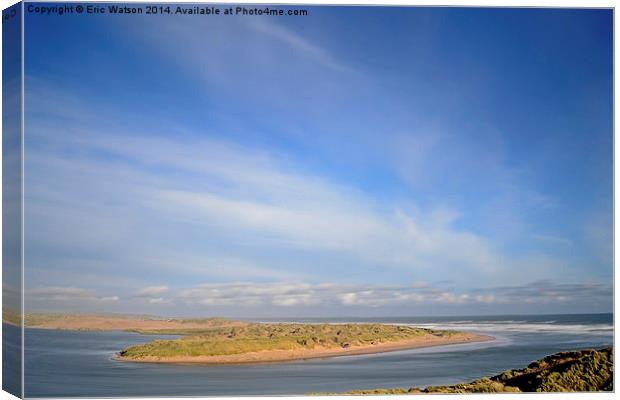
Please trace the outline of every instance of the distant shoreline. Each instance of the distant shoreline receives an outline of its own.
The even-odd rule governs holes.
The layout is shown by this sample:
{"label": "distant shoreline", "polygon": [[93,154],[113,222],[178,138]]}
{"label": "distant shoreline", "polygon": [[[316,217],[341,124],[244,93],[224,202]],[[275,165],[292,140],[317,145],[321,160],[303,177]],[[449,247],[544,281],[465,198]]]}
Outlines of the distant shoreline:
{"label": "distant shoreline", "polygon": [[132,331],[140,333],[144,331],[183,331],[195,329],[208,329],[213,327],[232,326],[244,326],[245,322],[214,317],[210,318],[193,319],[161,318],[116,315],[74,314],[26,314],[25,327],[29,328],[80,331]]}
{"label": "distant shoreline", "polygon": [[298,349],[292,350],[270,350],[230,355],[200,356],[182,356],[166,357],[146,356],[139,359],[117,355],[113,359],[118,361],[144,363],[191,364],[217,365],[228,364],[250,364],[295,361],[345,356],[366,355],[448,345],[491,341],[495,339],[491,336],[466,333],[460,333],[455,337],[442,337],[413,339],[396,342],[379,343],[374,345],[360,346],[349,348]]}

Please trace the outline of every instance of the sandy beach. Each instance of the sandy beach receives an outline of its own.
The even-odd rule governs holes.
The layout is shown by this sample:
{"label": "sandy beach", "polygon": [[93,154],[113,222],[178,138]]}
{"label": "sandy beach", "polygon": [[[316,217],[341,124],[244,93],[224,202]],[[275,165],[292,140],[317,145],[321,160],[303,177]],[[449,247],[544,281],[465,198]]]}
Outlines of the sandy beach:
{"label": "sandy beach", "polygon": [[146,363],[200,364],[238,364],[259,363],[278,362],[357,355],[372,354],[454,344],[489,341],[496,339],[491,336],[463,333],[449,337],[426,337],[394,342],[382,343],[365,346],[355,346],[347,348],[324,348],[285,350],[271,350],[229,355],[203,356],[186,356],[164,357],[147,356],[137,359],[117,355],[114,359],[120,361]]}

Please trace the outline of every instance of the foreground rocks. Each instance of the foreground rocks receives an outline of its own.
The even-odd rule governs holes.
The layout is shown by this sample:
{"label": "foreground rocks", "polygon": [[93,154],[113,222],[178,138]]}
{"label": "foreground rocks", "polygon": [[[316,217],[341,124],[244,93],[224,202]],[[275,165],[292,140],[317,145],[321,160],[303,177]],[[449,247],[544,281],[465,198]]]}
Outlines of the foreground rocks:
{"label": "foreground rocks", "polygon": [[428,393],[485,393],[508,392],[550,392],[613,391],[613,347],[596,350],[591,349],[571,352],[561,352],[531,363],[526,368],[506,371],[499,375],[488,378],[482,378],[471,382],[449,386],[432,386],[425,389],[411,388],[379,389],[347,392],[347,394],[405,394]]}

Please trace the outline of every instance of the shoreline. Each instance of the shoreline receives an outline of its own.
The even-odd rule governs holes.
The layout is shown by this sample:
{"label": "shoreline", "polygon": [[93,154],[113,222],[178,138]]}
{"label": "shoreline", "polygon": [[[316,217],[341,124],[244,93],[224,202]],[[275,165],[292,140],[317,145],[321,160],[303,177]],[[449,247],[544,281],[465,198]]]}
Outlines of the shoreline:
{"label": "shoreline", "polygon": [[373,345],[348,348],[303,349],[293,350],[270,350],[228,355],[202,356],[184,356],[166,357],[148,356],[140,359],[120,356],[118,352],[112,359],[116,361],[142,363],[181,364],[223,365],[246,364],[252,364],[296,361],[347,356],[376,354],[447,345],[482,342],[496,340],[493,336],[466,333],[459,337],[423,339],[413,339],[396,342],[390,342]]}
{"label": "shoreline", "polygon": [[233,327],[246,326],[247,322],[226,319],[218,317],[186,319],[176,318],[168,318],[144,317],[129,315],[111,315],[49,314],[30,314],[25,317],[25,328],[76,331],[90,331],[94,332],[117,331],[183,331],[207,329],[218,327]]}

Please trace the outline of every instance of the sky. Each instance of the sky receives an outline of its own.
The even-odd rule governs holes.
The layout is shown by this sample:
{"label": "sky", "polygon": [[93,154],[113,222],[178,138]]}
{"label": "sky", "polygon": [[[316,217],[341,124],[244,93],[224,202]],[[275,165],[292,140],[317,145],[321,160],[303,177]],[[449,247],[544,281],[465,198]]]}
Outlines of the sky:
{"label": "sky", "polygon": [[74,312],[116,312],[184,316],[276,317],[390,316],[610,312],[612,308],[612,10],[356,7],[309,7],[308,17],[65,15],[25,15],[25,293],[27,310]]}
{"label": "sky", "polygon": [[3,115],[2,122],[2,220],[3,242],[2,257],[2,279],[3,283],[2,300],[3,307],[20,312],[22,308],[21,255],[22,251],[21,242],[21,206],[22,202],[21,193],[22,176],[21,171],[21,112],[21,74],[22,70],[21,61],[21,45],[19,40],[6,40],[10,37],[18,38],[21,33],[21,15],[19,7],[13,7],[15,14],[8,10],[3,10],[3,16],[9,16],[3,25],[2,64],[2,111]]}

